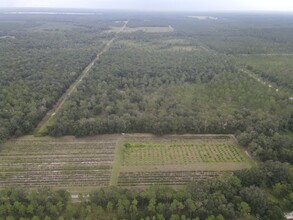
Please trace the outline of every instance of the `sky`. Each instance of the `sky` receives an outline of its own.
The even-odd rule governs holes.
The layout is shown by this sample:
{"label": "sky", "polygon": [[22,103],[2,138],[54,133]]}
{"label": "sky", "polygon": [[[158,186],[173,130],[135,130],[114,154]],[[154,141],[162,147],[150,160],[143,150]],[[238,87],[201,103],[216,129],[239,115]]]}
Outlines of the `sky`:
{"label": "sky", "polygon": [[288,11],[293,12],[293,0],[0,0],[0,7],[39,7],[62,8],[82,8],[105,9],[139,10],[162,11]]}

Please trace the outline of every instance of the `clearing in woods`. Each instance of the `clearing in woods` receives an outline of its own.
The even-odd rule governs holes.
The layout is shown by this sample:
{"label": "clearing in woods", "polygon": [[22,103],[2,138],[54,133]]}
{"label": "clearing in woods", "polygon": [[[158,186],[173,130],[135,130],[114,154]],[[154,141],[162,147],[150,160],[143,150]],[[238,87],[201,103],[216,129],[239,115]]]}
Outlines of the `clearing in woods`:
{"label": "clearing in woods", "polygon": [[[128,33],[136,32],[138,31],[142,31],[148,33],[162,33],[173,32],[174,30],[174,29],[170,24],[169,26],[153,27],[146,27],[148,26],[142,27],[126,27],[123,31],[123,32]],[[112,28],[106,32],[117,32],[119,31],[119,27],[117,27],[113,26]]]}
{"label": "clearing in woods", "polygon": [[237,170],[248,168],[252,165],[252,161],[247,156],[243,150],[235,143],[233,136],[217,135],[166,135],[161,137],[129,135],[123,139],[118,147],[122,148],[121,160],[122,162],[119,167],[119,174],[117,178],[117,184],[121,186],[134,186],[160,184],[163,185],[181,185],[191,181],[202,179],[207,179]]}
{"label": "clearing in woods", "polygon": [[218,20],[218,18],[217,17],[207,16],[189,16],[187,17],[192,18],[200,20]]}
{"label": "clearing in woods", "polygon": [[73,137],[52,138],[48,137],[38,138],[27,136],[9,141],[2,145],[0,151],[0,188],[7,186],[23,186],[27,188],[48,187],[55,188],[65,188],[72,193],[87,192],[96,188],[110,185],[131,186],[140,186],[156,184],[167,185],[181,185],[194,180],[211,178],[232,171],[250,167],[252,162],[242,149],[238,147],[231,136],[181,135],[167,135],[158,137],[153,135],[143,134],[128,134],[124,135],[102,135],[78,139]]}
{"label": "clearing in woods", "polygon": [[56,189],[61,188],[65,188],[73,193],[86,192],[97,187],[108,186],[110,181],[112,168],[114,160],[116,146],[118,138],[114,135],[109,136],[102,135],[94,138],[76,138],[72,137],[52,138],[48,137],[36,138],[32,136],[26,136],[13,140],[7,141],[5,144],[1,145],[0,154],[1,159],[0,164],[0,187],[13,186],[19,186],[27,188],[31,188],[48,187]]}

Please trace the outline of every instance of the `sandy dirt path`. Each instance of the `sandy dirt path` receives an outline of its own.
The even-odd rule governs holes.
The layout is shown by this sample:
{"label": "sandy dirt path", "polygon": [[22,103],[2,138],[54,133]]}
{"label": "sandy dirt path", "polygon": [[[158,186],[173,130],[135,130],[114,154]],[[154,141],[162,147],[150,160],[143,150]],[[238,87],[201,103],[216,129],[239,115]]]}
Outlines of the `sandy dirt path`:
{"label": "sandy dirt path", "polygon": [[101,55],[108,51],[112,44],[117,38],[119,33],[123,32],[127,25],[128,21],[125,21],[124,25],[123,25],[113,38],[106,43],[101,52],[99,52],[93,60],[89,63],[76,80],[67,90],[60,98],[56,104],[54,106],[46,115],[38,125],[36,129],[36,133],[44,133],[46,130],[48,125],[52,124],[52,121],[55,120],[57,114],[62,108],[65,102],[76,89],[77,87],[83,80],[88,74],[95,64],[100,58]]}

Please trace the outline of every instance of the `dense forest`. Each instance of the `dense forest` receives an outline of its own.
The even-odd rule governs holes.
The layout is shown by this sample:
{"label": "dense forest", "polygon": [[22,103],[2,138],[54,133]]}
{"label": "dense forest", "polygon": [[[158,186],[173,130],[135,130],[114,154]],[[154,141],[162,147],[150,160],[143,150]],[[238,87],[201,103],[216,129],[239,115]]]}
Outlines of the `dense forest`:
{"label": "dense forest", "polygon": [[[286,88],[278,92],[259,82],[241,70],[244,68],[227,54],[222,54],[207,47],[201,42],[197,32],[191,33],[192,26],[187,29],[168,33],[147,33],[141,32],[123,33],[111,48],[109,52],[103,55],[86,80],[78,87],[77,91],[68,101],[49,130],[49,134],[54,136],[69,135],[84,136],[93,134],[142,132],[158,134],[175,133],[235,133],[242,146],[248,146],[253,155],[264,161],[270,159],[292,162],[292,137],[281,134],[292,130],[292,100],[289,99],[290,93]],[[165,21],[146,22],[146,26],[154,26],[165,25]],[[128,22],[130,27],[136,27],[143,24],[137,20]],[[287,71],[283,73],[283,77],[291,73]],[[184,38],[184,33],[189,36]]]}
{"label": "dense forest", "polygon": [[277,162],[268,161],[257,167],[247,170],[238,171],[232,176],[201,182],[194,182],[181,189],[174,189],[170,187],[155,186],[143,190],[137,189],[127,189],[112,187],[104,188],[94,191],[85,198],[81,193],[79,196],[79,203],[73,203],[68,192],[64,190],[52,191],[48,189],[41,189],[37,191],[28,192],[21,189],[14,189],[10,188],[0,191],[0,216],[7,219],[31,219],[35,220],[40,219],[115,219],[143,219],[147,220],[154,219],[161,220],[168,219],[172,220],[203,219],[212,220],[235,219],[265,219],[269,220],[276,219],[283,219],[283,211],[290,211],[293,205],[292,183],[293,177],[288,165]]}
{"label": "dense forest", "polygon": [[97,22],[93,19],[84,20],[73,16],[65,18],[61,16],[48,17],[39,15],[21,15],[17,16],[1,14],[0,31],[0,101],[0,141],[8,137],[24,135],[32,132],[38,123],[53,106],[59,98],[74,81],[101,48],[104,40],[107,40],[110,36],[97,34],[107,30],[108,24],[112,21],[103,21]]}
{"label": "dense forest", "polygon": [[[293,15],[245,14],[212,14],[216,19],[199,19],[183,13],[179,14],[96,12],[89,15],[38,15],[8,14],[0,12],[0,144],[11,138],[33,133],[38,124],[89,64],[112,38],[113,43],[107,52],[103,54],[61,108],[54,121],[42,135],[58,136],[73,135],[78,137],[102,134],[130,133],[177,134],[234,134],[240,144],[257,161],[258,166],[204,182],[194,182],[182,188],[154,187],[142,189],[108,188],[98,189],[87,196],[80,194],[78,203],[72,200],[68,191],[62,190],[40,189],[36,191],[9,188],[0,190],[0,219],[174,219],[282,219],[284,212],[293,211],[293,178],[292,174],[293,152],[293,102],[292,85]],[[121,26],[126,20],[128,31],[122,32],[115,38],[115,30]],[[146,30],[131,31],[144,26]]]}

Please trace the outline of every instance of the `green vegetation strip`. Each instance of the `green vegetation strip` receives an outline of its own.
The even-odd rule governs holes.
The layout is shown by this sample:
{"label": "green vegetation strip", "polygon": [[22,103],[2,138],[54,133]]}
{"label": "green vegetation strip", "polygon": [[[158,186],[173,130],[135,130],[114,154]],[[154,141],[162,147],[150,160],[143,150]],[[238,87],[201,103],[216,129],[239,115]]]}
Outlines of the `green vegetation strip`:
{"label": "green vegetation strip", "polygon": [[141,165],[152,164],[159,165],[182,164],[189,164],[205,162],[209,163],[210,162],[214,163],[217,162],[243,162],[245,159],[236,144],[173,144],[169,145],[155,144],[134,144],[127,143],[125,146],[124,160],[123,165],[127,166],[136,165]]}

